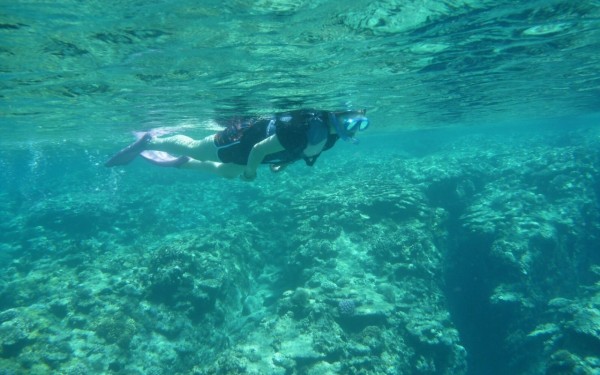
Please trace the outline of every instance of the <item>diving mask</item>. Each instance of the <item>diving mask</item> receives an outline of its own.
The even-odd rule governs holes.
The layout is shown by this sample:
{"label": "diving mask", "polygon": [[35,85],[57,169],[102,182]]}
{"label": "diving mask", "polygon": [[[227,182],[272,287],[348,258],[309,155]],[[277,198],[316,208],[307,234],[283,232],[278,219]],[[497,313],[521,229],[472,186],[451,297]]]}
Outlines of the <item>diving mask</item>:
{"label": "diving mask", "polygon": [[370,124],[368,118],[363,116],[362,117],[350,118],[345,120],[344,123],[345,131],[353,133],[357,131],[362,131],[368,128]]}
{"label": "diving mask", "polygon": [[350,141],[356,144],[359,141],[353,135],[358,131],[366,130],[370,124],[368,118],[364,116],[365,110],[361,111],[351,111],[334,113],[330,113],[330,120],[333,124],[339,137],[345,141]]}

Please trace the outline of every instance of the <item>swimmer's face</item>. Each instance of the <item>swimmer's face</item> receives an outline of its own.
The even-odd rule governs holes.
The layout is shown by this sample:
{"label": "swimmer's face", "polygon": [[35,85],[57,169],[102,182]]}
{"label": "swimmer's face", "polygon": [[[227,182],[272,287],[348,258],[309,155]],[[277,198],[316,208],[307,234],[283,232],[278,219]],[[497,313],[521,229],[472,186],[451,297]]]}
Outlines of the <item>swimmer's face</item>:
{"label": "swimmer's face", "polygon": [[357,131],[363,131],[369,127],[369,119],[365,117],[366,111],[364,110],[359,110],[355,111],[344,111],[335,113],[337,121],[335,124],[335,130],[342,140],[350,140],[355,143],[359,142],[354,137]]}

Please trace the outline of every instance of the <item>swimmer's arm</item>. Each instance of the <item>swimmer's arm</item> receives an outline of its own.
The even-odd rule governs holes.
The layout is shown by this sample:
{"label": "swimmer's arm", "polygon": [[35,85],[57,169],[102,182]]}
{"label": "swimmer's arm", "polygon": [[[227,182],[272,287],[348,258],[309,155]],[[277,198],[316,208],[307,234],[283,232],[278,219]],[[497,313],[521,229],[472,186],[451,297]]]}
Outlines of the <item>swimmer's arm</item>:
{"label": "swimmer's arm", "polygon": [[281,144],[276,135],[273,135],[254,145],[249,155],[246,167],[243,176],[245,179],[252,180],[256,177],[256,171],[258,167],[266,156],[273,153],[279,152],[284,150],[284,148]]}

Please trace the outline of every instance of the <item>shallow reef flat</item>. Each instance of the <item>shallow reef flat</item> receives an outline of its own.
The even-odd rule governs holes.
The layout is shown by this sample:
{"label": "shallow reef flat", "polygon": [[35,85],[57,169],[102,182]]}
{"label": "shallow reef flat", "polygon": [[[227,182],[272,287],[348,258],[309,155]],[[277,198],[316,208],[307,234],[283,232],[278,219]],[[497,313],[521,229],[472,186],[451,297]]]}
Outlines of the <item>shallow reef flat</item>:
{"label": "shallow reef flat", "polygon": [[341,155],[324,155],[313,171],[294,166],[279,175],[261,175],[255,184],[183,176],[180,172],[133,167],[107,189],[88,189],[99,177],[71,173],[59,188],[25,193],[13,191],[0,195],[3,264],[0,269],[0,374],[17,374],[283,374],[597,374],[600,370],[600,253],[596,250],[600,233],[600,138],[589,129],[567,133],[538,135],[462,136],[428,148],[428,139],[415,139],[413,151],[423,142],[420,153],[381,147],[359,162]]}

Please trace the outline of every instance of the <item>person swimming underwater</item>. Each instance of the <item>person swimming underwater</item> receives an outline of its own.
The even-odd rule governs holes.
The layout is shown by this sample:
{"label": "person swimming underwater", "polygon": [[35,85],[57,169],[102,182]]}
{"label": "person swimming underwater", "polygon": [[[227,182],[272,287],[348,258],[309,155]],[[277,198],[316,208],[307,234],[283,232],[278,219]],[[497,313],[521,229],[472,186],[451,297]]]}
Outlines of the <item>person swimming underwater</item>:
{"label": "person swimming underwater", "polygon": [[199,140],[182,135],[163,137],[154,136],[151,132],[143,133],[139,139],[114,155],[104,165],[110,167],[129,164],[139,155],[155,165],[205,171],[222,177],[231,178],[239,177],[249,182],[256,178],[258,165],[269,164],[272,172],[279,172],[292,163],[303,159],[308,167],[313,165],[322,152],[332,148],[339,139],[356,143],[355,135],[357,131],[366,130],[370,124],[365,110],[326,111],[320,110],[304,109],[274,114],[269,117],[258,117],[239,118],[229,122],[225,129]]}

